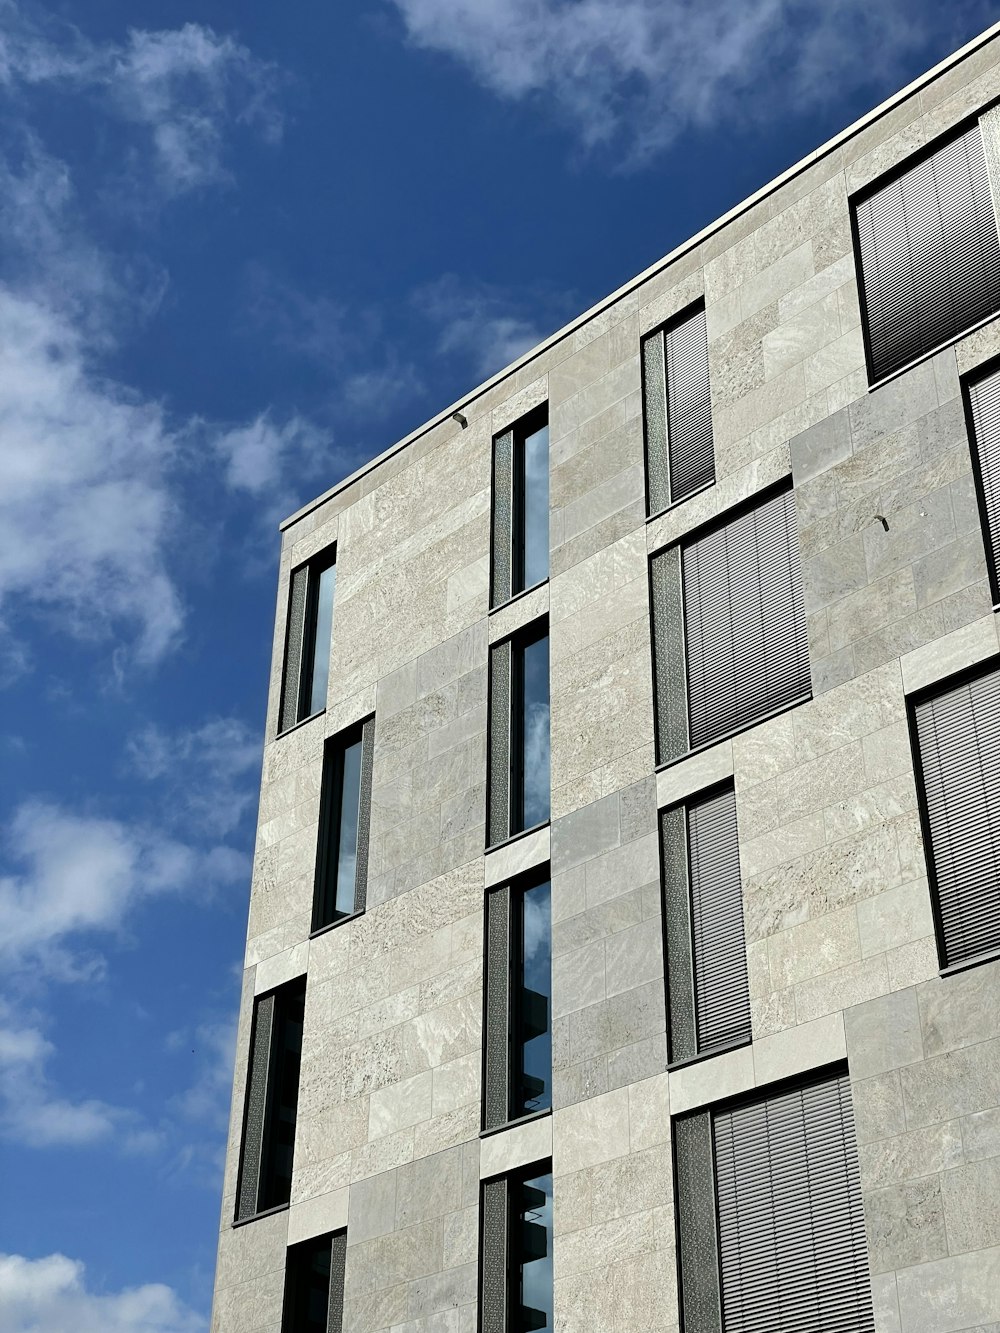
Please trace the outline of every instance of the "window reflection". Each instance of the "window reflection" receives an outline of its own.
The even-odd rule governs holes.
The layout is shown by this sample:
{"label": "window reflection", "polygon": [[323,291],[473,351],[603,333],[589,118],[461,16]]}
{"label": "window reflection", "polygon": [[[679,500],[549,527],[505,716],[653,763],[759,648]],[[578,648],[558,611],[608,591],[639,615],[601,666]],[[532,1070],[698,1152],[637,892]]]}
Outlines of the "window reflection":
{"label": "window reflection", "polygon": [[521,511],[523,527],[522,539],[523,547],[520,587],[513,591],[524,590],[546,579],[549,573],[549,433],[547,424],[525,437],[521,447],[521,480],[522,496]]}
{"label": "window reflection", "polygon": [[515,1284],[512,1317],[509,1322],[514,1333],[553,1333],[552,1178],[550,1171],[518,1182],[514,1185],[512,1203],[512,1220],[515,1231],[514,1251],[517,1256],[518,1270],[513,1276]]}
{"label": "window reflection", "polygon": [[336,565],[332,564],[320,572],[316,581],[315,600],[312,617],[313,622],[312,660],[309,666],[311,676],[308,707],[305,715],[310,715],[326,708],[328,684],[336,572]]}
{"label": "window reflection", "polygon": [[547,634],[521,648],[521,690],[520,801],[515,803],[515,827],[512,832],[532,827],[547,820],[550,813],[550,715],[549,692],[549,648]]}
{"label": "window reflection", "polygon": [[518,934],[516,942],[519,979],[514,996],[513,1034],[516,1056],[511,1113],[515,1117],[551,1107],[551,919],[550,886],[547,880],[520,893],[520,912],[516,927]]}

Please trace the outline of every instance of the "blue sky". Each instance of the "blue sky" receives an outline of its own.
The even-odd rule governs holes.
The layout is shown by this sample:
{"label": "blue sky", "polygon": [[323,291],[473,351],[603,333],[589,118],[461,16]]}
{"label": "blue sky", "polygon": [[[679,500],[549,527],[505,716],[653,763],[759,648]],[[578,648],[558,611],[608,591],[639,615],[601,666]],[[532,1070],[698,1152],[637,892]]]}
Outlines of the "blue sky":
{"label": "blue sky", "polygon": [[352,0],[305,5],[64,1],[51,7],[0,0],[0,1052],[0,1333],[194,1333],[208,1321],[270,643],[279,519],[641,269],[981,29],[995,16],[981,0],[527,0]]}

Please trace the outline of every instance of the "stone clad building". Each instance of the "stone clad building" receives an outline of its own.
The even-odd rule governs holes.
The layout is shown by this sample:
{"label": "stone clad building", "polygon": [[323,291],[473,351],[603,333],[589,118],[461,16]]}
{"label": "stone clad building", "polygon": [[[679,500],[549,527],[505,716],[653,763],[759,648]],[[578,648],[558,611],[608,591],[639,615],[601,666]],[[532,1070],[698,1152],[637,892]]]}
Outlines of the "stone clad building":
{"label": "stone clad building", "polygon": [[992,30],[284,524],[272,677],[213,1319],[215,1333],[506,1333],[730,1333],[753,1330],[997,1333],[1000,1325],[1000,654],[996,615],[1000,530],[1000,28]]}

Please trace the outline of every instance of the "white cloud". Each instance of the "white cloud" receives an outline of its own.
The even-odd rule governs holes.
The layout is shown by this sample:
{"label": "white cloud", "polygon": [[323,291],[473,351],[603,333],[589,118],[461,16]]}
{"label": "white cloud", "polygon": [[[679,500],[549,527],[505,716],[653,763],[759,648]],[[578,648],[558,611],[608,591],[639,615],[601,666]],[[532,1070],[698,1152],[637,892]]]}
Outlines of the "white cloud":
{"label": "white cloud", "polygon": [[268,410],[250,422],[222,433],[215,439],[214,450],[224,469],[224,480],[230,490],[250,496],[268,523],[275,523],[302,504],[304,484],[325,474],[332,479],[340,475],[331,435],[297,413],[282,423],[275,421]]}
{"label": "white cloud", "polygon": [[474,374],[485,379],[537,344],[548,332],[518,313],[516,295],[474,280],[464,280],[452,273],[418,289],[413,296],[414,305],[438,328],[438,348],[443,353],[462,356],[470,362]]}
{"label": "white cloud", "polygon": [[224,163],[225,131],[232,123],[253,126],[269,142],[281,137],[282,120],[274,98],[280,79],[276,67],[257,58],[235,38],[194,22],[169,31],[130,30],[124,43],[94,43],[76,28],[41,16],[36,6],[0,0],[0,10],[5,30],[0,40],[0,83],[12,87],[42,84],[74,92],[88,88],[103,93],[107,107],[150,134],[154,175],[168,194],[176,194],[229,178]]}
{"label": "white cloud", "polygon": [[[454,56],[485,87],[507,100],[540,99],[576,128],[585,146],[622,144],[635,160],[666,146],[687,127],[707,124],[740,111],[746,93],[779,115],[827,97],[841,99],[848,88],[875,87],[893,78],[901,61],[936,32],[951,35],[955,7],[925,8],[920,14],[902,0],[871,4],[864,0],[748,0],[395,0],[413,44]],[[979,3],[960,1],[958,8],[974,18]]]}
{"label": "white cloud", "polygon": [[168,1041],[168,1050],[190,1049],[198,1060],[198,1071],[193,1082],[172,1100],[173,1107],[181,1117],[192,1122],[205,1124],[223,1133],[227,1128],[234,1070],[238,1014],[234,1012],[228,1018],[201,1023],[193,1031],[183,1030],[172,1033]]}
{"label": "white cloud", "polygon": [[196,885],[201,892],[240,879],[246,871],[245,858],[223,845],[201,850],[165,837],[157,830],[70,812],[42,802],[25,802],[15,811],[5,835],[9,863],[23,867],[21,872],[0,876],[0,957],[8,971],[31,965],[34,975],[47,973],[65,979],[83,976],[96,965],[75,959],[65,948],[68,937],[119,931],[137,902],[160,894],[185,891]]}
{"label": "white cloud", "polygon": [[171,796],[169,805],[188,825],[193,819],[199,828],[221,837],[235,830],[256,797],[256,779],[261,761],[262,739],[257,731],[238,718],[215,718],[197,727],[171,732],[151,723],[130,738],[126,748],[132,772],[144,780],[164,783]]}
{"label": "white cloud", "polygon": [[84,1265],[59,1253],[33,1260],[15,1254],[0,1254],[0,1333],[62,1333],[71,1329],[76,1333],[204,1333],[208,1322],[184,1303],[171,1288],[162,1284],[149,1284],[109,1293],[88,1289]]}

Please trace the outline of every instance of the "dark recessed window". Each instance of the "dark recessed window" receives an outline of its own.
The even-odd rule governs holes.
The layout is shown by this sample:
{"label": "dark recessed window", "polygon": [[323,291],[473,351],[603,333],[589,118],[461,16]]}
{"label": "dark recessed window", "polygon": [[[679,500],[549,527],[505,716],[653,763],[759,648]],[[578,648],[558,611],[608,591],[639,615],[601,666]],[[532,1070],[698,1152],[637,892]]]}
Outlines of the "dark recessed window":
{"label": "dark recessed window", "polygon": [[681,1061],[750,1041],[751,1027],[734,786],[726,784],[663,811],[660,816],[663,877],[669,1048],[671,1062]]}
{"label": "dark recessed window", "polygon": [[335,552],[328,552],[292,571],[291,576],[279,729],[283,731],[326,707],[336,578]]}
{"label": "dark recessed window", "polygon": [[1000,369],[995,364],[987,373],[979,375],[965,384],[972,428],[970,432],[973,464],[983,524],[983,532],[994,604],[1000,605],[1000,490]]}
{"label": "dark recessed window", "polygon": [[935,349],[1000,310],[1000,245],[979,121],[966,125],[859,196],[852,204],[870,379],[875,382]]}
{"label": "dark recessed window", "polygon": [[489,841],[492,845],[549,819],[550,797],[549,650],[547,623],[536,625],[492,647],[490,657]]}
{"label": "dark recessed window", "polygon": [[482,1190],[480,1333],[553,1333],[552,1186],[551,1163],[532,1166],[513,1175],[484,1182]]}
{"label": "dark recessed window", "polygon": [[954,966],[1000,950],[1000,700],[1000,667],[996,663],[936,688],[912,705],[911,728],[917,753],[926,846],[942,967]]}
{"label": "dark recessed window", "polygon": [[290,1247],[287,1252],[284,1296],[282,1314],[282,1333],[342,1333],[346,1246],[347,1232],[341,1231],[312,1239]]}
{"label": "dark recessed window", "polygon": [[873,1333],[874,1321],[849,1076],[826,1072],[673,1120],[682,1320],[683,1333],[778,1333],[779,1329],[815,1333]]}
{"label": "dark recessed window", "polygon": [[642,343],[643,386],[648,496],[648,512],[654,514],[713,483],[715,478],[705,307],[701,304],[646,337]]}
{"label": "dark recessed window", "polygon": [[484,1050],[484,1128],[493,1129],[514,1119],[551,1108],[551,907],[549,878],[528,877],[489,891],[487,903],[486,1012]]}
{"label": "dark recessed window", "polygon": [[549,444],[547,405],[535,410],[494,440],[493,467],[493,520],[491,606],[501,605],[517,594],[547,579],[549,574]]}
{"label": "dark recessed window", "polygon": [[342,918],[364,910],[366,899],[375,718],[371,717],[327,741],[324,750],[320,818],[312,929],[319,930]]}
{"label": "dark recessed window", "polygon": [[292,1164],[297,1108],[305,994],[305,978],[300,978],[274,991],[255,999],[237,1201],[237,1222],[290,1201]]}
{"label": "dark recessed window", "polygon": [[663,762],[737,732],[811,695],[811,681],[795,503],[792,491],[786,487],[698,535],[651,558],[651,571],[658,761]]}

